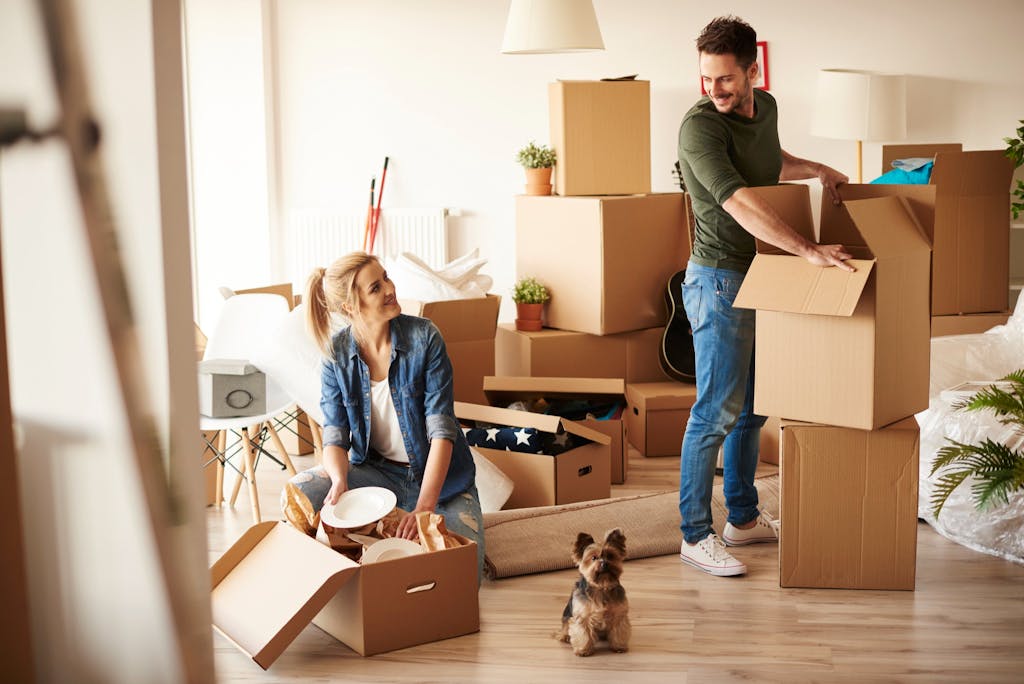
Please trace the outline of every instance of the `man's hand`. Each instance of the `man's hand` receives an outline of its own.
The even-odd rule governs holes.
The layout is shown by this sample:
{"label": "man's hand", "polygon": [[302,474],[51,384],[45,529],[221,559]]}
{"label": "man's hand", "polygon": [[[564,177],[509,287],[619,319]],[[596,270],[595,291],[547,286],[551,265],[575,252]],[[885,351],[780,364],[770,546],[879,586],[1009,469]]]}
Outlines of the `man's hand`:
{"label": "man's hand", "polygon": [[835,206],[841,205],[842,201],[838,191],[838,186],[849,182],[849,178],[840,172],[827,166],[822,164],[818,169],[817,176],[823,187],[824,191],[829,194]]}
{"label": "man's hand", "polygon": [[418,530],[416,518],[417,513],[422,512],[433,512],[433,509],[424,509],[418,508],[413,511],[405,515],[400,521],[395,534],[396,537],[416,541],[418,538]]}
{"label": "man's hand", "polygon": [[835,244],[831,245],[815,245],[810,245],[809,252],[804,255],[809,262],[815,265],[825,267],[835,266],[849,272],[854,272],[857,270],[851,265],[845,261],[853,256],[845,251],[842,245]]}

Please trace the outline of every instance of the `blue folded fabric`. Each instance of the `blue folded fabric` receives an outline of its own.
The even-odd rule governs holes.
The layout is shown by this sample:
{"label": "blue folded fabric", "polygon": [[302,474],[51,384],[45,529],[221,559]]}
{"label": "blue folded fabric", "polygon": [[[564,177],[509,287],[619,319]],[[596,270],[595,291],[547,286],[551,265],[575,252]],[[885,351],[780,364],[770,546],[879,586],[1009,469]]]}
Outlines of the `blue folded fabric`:
{"label": "blue folded fabric", "polygon": [[[909,170],[901,167],[897,167],[886,173],[871,181],[871,184],[928,184],[934,163],[935,162],[929,160],[924,163]],[[913,160],[895,160],[892,165],[896,166],[897,162],[908,162]],[[906,164],[910,167],[914,164]]]}

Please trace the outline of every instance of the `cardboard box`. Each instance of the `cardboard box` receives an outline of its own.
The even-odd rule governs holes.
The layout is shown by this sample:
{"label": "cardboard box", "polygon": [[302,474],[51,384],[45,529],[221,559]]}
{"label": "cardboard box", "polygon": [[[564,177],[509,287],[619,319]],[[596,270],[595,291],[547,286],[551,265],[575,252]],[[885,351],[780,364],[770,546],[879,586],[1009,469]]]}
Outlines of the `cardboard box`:
{"label": "cardboard box", "polygon": [[560,195],[642,194],[651,191],[650,92],[650,84],[646,81],[558,81],[548,86],[551,144],[557,155],[555,170],[555,192]]}
{"label": "cardboard box", "polygon": [[498,324],[495,342],[495,375],[507,376],[620,378],[628,382],[647,382],[667,380],[660,366],[658,356],[664,328],[650,328],[633,332],[602,336],[548,328],[536,332],[518,331],[513,324]]}
{"label": "cardboard box", "polygon": [[780,449],[779,439],[780,435],[780,419],[776,417],[767,417],[766,423],[761,430],[759,445],[759,460],[762,462],[778,465],[780,461],[779,455]]}
{"label": "cardboard box", "polygon": [[801,587],[914,590],[915,584],[918,495],[919,428],[913,416],[879,430],[867,431],[821,425],[782,422],[781,484],[780,586]]}
{"label": "cardboard box", "polygon": [[666,320],[664,294],[668,278],[684,267],[690,256],[681,192],[620,197],[554,197],[516,196],[516,268],[519,275],[536,277],[548,287],[552,297],[546,307],[547,326],[559,329],[603,335],[665,326]]}
{"label": "cardboard box", "polygon": [[577,420],[579,424],[607,435],[611,441],[609,445],[610,465],[610,480],[612,484],[622,484],[627,477],[628,461],[625,433],[625,383],[622,379],[608,378],[591,378],[493,376],[484,378],[484,390],[489,404],[503,408],[518,400],[555,399],[573,399],[592,400],[596,402],[622,402],[623,414],[618,418],[602,420],[592,419]]}
{"label": "cardboard box", "polygon": [[249,528],[213,565],[211,601],[214,627],[265,670],[310,622],[365,656],[479,631],[477,560],[476,545],[467,539],[464,546],[362,566],[283,522],[269,520]]}
{"label": "cardboard box", "polygon": [[997,313],[973,314],[935,316],[931,317],[931,338],[952,335],[976,334],[986,332],[993,327],[1006,324],[1013,312],[1008,310]]}
{"label": "cardboard box", "polygon": [[459,419],[513,427],[531,427],[544,432],[553,433],[568,432],[589,442],[555,456],[473,447],[515,482],[513,492],[503,508],[507,509],[545,506],[608,498],[610,494],[610,439],[607,435],[574,422],[557,417],[482,405],[455,402],[455,413]]}
{"label": "cardboard box", "polygon": [[1006,309],[1009,277],[1009,223],[1008,200],[1014,166],[1003,150],[961,151],[959,145],[884,145],[882,149],[883,172],[890,170],[893,159],[913,157],[935,157],[929,185],[934,187],[936,193],[933,256],[932,315],[996,312]]}
{"label": "cardboard box", "polygon": [[494,341],[501,298],[496,295],[488,295],[484,298],[478,298],[428,302],[399,298],[403,313],[431,319],[442,334],[453,368],[454,400],[475,403],[487,403],[482,388],[483,376],[494,374],[494,364],[495,350]]}
{"label": "cardboard box", "polygon": [[[862,238],[858,244],[848,241],[848,251],[859,257],[848,261],[857,272],[815,266],[803,259],[761,244],[735,300],[736,307],[757,309],[756,371],[754,409],[758,414],[861,429],[875,429],[927,408],[929,381],[929,285],[930,251],[927,237],[905,200],[895,197],[845,202],[846,208]],[[785,214],[810,216],[807,186],[795,185],[756,189],[762,197]],[[799,230],[809,235],[809,219],[805,218]],[[824,223],[820,234],[828,234]]]}
{"label": "cardboard box", "polygon": [[626,433],[630,444],[646,457],[663,456],[679,456],[690,410],[696,399],[696,386],[673,381],[664,381],[652,383],[627,383],[626,388],[627,405],[626,418]]}

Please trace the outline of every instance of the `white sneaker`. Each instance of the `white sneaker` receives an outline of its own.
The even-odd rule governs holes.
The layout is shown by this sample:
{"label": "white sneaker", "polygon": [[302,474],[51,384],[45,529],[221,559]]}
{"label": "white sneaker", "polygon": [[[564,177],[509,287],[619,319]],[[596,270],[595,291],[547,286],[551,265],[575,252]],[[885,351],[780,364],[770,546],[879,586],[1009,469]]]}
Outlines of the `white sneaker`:
{"label": "white sneaker", "polygon": [[716,576],[729,576],[745,574],[747,570],[746,565],[737,560],[727,551],[724,543],[718,536],[713,533],[707,537],[693,545],[687,544],[684,539],[681,546],[680,557],[682,561],[706,573]]}
{"label": "white sneaker", "polygon": [[778,542],[778,521],[765,512],[761,511],[754,526],[748,529],[741,529],[727,522],[723,531],[723,540],[727,546],[739,546],[756,543],[769,542]]}

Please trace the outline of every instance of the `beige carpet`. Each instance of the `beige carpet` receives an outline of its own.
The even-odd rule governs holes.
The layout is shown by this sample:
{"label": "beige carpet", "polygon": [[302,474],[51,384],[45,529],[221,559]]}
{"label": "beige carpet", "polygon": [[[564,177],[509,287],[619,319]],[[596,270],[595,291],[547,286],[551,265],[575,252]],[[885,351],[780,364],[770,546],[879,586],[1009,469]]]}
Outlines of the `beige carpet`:
{"label": "beige carpet", "polygon": [[[609,530],[619,526],[627,537],[628,558],[633,559],[678,553],[681,540],[677,490],[557,506],[510,510],[484,514],[486,557],[485,575],[492,579],[571,568],[570,547],[579,532],[588,532],[596,538],[602,537]],[[773,517],[778,517],[779,501],[779,475],[775,474],[755,480],[761,507]],[[712,500],[713,526],[720,533],[727,515],[724,505],[721,483],[714,486]]]}

